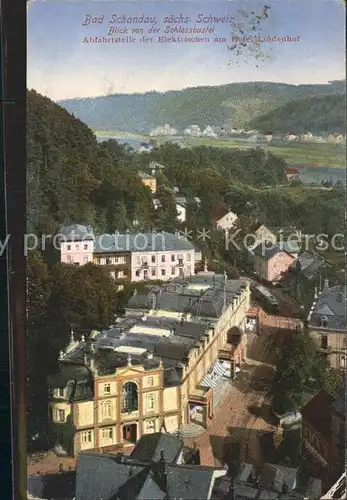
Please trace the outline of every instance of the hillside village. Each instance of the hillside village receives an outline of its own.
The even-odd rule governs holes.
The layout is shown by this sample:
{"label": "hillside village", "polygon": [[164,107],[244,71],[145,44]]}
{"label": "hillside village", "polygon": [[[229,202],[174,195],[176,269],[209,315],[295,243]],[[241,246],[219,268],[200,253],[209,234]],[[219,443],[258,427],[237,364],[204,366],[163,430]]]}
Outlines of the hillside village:
{"label": "hillside village", "polygon": [[[81,500],[154,498],[245,499],[330,499],[343,480],[346,409],[344,379],[347,367],[347,298],[340,237],[338,251],[314,235],[327,233],[327,239],[343,231],[344,191],[339,187],[315,190],[302,186],[292,187],[287,165],[282,159],[258,149],[232,152],[210,147],[190,149],[171,144],[157,145],[147,152],[134,151],[112,140],[99,144],[89,127],[49,100],[32,91],[28,106],[28,170],[30,177],[29,223],[38,234],[55,234],[51,247],[28,253],[29,444],[27,489],[32,498],[61,498]],[[213,127],[190,126],[184,133],[217,134]],[[166,125],[159,132],[178,133]],[[65,154],[56,159],[57,143]],[[264,134],[265,141],[275,140],[271,134]],[[46,193],[53,199],[48,205]]]}

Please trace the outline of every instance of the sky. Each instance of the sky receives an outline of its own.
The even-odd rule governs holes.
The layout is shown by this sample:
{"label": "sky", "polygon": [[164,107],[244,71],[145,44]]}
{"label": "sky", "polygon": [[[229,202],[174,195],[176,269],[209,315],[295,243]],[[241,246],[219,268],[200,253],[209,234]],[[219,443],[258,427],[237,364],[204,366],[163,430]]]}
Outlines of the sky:
{"label": "sky", "polygon": [[[210,36],[210,43],[158,43],[154,33],[152,43],[83,43],[90,37],[106,37],[110,26],[124,27],[124,24],[109,24],[113,15],[131,17],[143,15],[156,18],[156,27],[163,31],[168,24],[164,18],[171,15],[188,17],[192,20],[185,27],[206,27],[214,25],[196,23],[199,14],[217,16],[243,16],[237,12],[240,8],[257,13],[263,9],[264,1],[247,0],[173,1],[134,1],[32,0],[28,8],[27,86],[55,100],[77,97],[88,97],[118,93],[140,93],[150,91],[178,90],[189,87],[227,84],[235,82],[262,81],[296,84],[324,83],[345,78],[345,8],[343,0],[279,0],[266,2],[270,7],[268,19],[262,23],[262,36],[300,37],[296,43],[262,43],[261,47],[267,58],[258,61],[246,50],[239,57],[230,51],[232,28],[229,23],[215,25],[215,35],[199,34],[200,38]],[[83,26],[87,15],[103,19],[103,23],[95,23]],[[227,42],[214,42],[214,36],[227,38]],[[129,30],[127,35],[112,35],[116,37],[131,36]],[[148,25],[141,26],[147,31]]]}

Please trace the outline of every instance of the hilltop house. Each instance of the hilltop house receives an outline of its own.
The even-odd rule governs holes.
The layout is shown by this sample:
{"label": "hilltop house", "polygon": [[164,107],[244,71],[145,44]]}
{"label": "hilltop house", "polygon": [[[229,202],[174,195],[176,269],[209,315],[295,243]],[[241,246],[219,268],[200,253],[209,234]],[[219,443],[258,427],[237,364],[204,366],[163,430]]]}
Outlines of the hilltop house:
{"label": "hilltop house", "polygon": [[206,272],[184,279],[177,279],[142,292],[135,292],[127,304],[125,317],[117,319],[115,325],[101,332],[92,332],[86,339],[83,335],[77,342],[72,331],[70,342],[65,351],[59,354],[59,370],[48,378],[50,392],[49,411],[52,433],[58,446],[71,455],[87,450],[113,450],[119,445],[130,447],[143,435],[157,432],[163,428],[169,433],[183,432],[187,423],[206,428],[213,422],[214,410],[223,394],[230,387],[234,373],[235,345],[242,345],[245,349],[238,348],[237,364],[245,361],[247,344],[246,328],[250,299],[249,283],[241,280],[229,280],[224,276]]}
{"label": "hilltop house", "polygon": [[143,172],[138,172],[138,174],[141,179],[141,180],[145,186],[150,188],[151,192],[154,194],[156,193],[157,187],[156,178],[153,176]]}
{"label": "hilltop house", "polygon": [[133,233],[121,234],[117,233],[113,235],[107,234],[96,236],[92,233],[92,228],[79,225],[73,225],[61,229],[59,236],[60,242],[61,262],[66,264],[83,265],[89,262],[107,266],[113,278],[121,280],[121,283],[152,280],[160,280],[165,281],[178,276],[189,276],[195,274],[195,260],[199,258],[199,253],[192,244],[185,239],[170,233],[163,232],[159,233]]}
{"label": "hilltop house", "polygon": [[225,207],[217,207],[212,216],[212,223],[213,227],[219,229],[227,231],[233,228],[238,218],[237,215]]}
{"label": "hilltop house", "polygon": [[151,172],[151,175],[154,176],[159,173],[163,171],[166,167],[163,165],[157,162],[151,161],[149,164],[149,168]]}
{"label": "hilltop house", "polygon": [[345,285],[330,287],[327,279],[325,280],[323,289],[320,293],[316,292],[307,320],[307,326],[311,335],[316,342],[322,354],[327,357],[331,367],[346,373],[347,365],[347,318],[346,314],[347,300],[347,293]]}
{"label": "hilltop house", "polygon": [[260,279],[273,284],[280,282],[294,260],[294,256],[276,244],[269,242],[262,242],[253,250],[254,258],[254,272]]}

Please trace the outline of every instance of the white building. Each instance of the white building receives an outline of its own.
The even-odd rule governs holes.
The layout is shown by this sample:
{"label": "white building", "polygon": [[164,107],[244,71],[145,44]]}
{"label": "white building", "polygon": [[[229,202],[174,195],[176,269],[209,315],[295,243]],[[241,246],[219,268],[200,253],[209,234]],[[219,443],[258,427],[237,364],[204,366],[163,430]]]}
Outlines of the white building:
{"label": "white building", "polygon": [[192,125],[190,126],[184,130],[184,135],[194,137],[201,137],[202,133],[200,127],[197,125]]}
{"label": "white building", "polygon": [[217,135],[213,130],[211,126],[207,126],[202,133],[203,136],[207,137],[216,138],[217,136]]}
{"label": "white building", "polygon": [[177,135],[177,129],[176,129],[172,127],[168,124],[163,125],[165,126],[161,126],[157,127],[151,131],[149,135],[152,136],[173,136]]}
{"label": "white building", "polygon": [[218,219],[216,221],[216,225],[217,229],[225,230],[229,230],[233,228],[238,218],[238,216],[234,213],[232,211],[228,211]]}

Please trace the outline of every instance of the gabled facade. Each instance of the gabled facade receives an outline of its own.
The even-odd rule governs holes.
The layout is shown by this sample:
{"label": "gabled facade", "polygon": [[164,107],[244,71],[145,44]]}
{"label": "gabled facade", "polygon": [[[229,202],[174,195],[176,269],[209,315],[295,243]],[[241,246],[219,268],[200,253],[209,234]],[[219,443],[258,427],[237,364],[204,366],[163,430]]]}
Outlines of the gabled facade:
{"label": "gabled facade", "polygon": [[294,256],[283,250],[277,245],[261,243],[253,250],[254,256],[254,272],[260,279],[270,283],[276,283],[280,282],[282,278],[294,260]]}
{"label": "gabled facade", "polygon": [[321,292],[316,294],[307,319],[307,326],[311,335],[316,342],[321,353],[327,357],[331,367],[342,372],[346,372],[347,368],[347,325],[346,308],[347,304],[346,287],[345,285],[330,287],[328,281],[325,280],[324,286]]}

